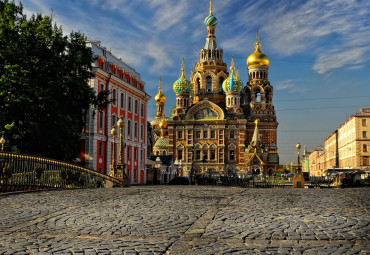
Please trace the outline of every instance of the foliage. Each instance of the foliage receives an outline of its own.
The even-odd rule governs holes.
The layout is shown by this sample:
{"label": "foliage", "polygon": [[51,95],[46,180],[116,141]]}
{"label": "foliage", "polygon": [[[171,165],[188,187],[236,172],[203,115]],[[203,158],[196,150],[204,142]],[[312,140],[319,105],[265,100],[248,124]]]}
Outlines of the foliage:
{"label": "foliage", "polygon": [[171,185],[189,185],[189,179],[184,177],[176,177],[172,179],[171,179],[168,184]]}
{"label": "foliage", "polygon": [[68,36],[64,36],[61,28],[53,24],[52,18],[40,14],[34,15],[29,19],[23,14],[23,7],[7,0],[0,0],[0,130],[7,139],[8,148],[15,147],[21,152],[45,156],[60,159],[71,160],[77,156],[80,149],[80,135],[83,125],[83,114],[90,105],[99,103],[92,89],[88,85],[88,80],[92,75],[89,70],[93,59],[91,49],[86,46],[84,36],[77,32],[73,32]]}

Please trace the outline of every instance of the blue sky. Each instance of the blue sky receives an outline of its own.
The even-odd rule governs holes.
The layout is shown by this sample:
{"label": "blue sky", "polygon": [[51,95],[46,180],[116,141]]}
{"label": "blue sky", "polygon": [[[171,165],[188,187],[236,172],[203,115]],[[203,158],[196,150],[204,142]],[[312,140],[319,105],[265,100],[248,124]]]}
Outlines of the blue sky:
{"label": "blue sky", "polygon": [[[274,96],[273,100],[279,124],[278,131],[278,145],[280,157],[280,163],[285,164],[298,159],[295,146],[298,141],[310,151],[322,144],[324,140],[353,114],[370,105],[370,0],[261,0],[257,1],[241,0],[213,0],[213,12],[219,21],[216,31],[217,43],[224,51],[224,60],[229,66],[233,54],[244,85],[247,79],[246,58],[254,51],[255,31],[258,26],[263,51],[270,57],[269,79],[274,89]],[[171,87],[180,74],[181,58],[185,56],[185,67],[188,78],[191,69],[199,59],[199,51],[204,45],[207,32],[203,21],[209,10],[209,0],[23,0],[24,12],[29,16],[33,13],[52,14],[57,25],[62,27],[66,34],[73,30],[83,32],[88,38],[101,41],[102,45],[131,65],[139,72],[146,85],[146,90],[152,97],[148,106],[148,120],[153,119],[156,109],[153,98],[157,92],[159,76],[162,77],[163,91],[167,98],[165,106],[167,116],[175,103],[175,95]]]}

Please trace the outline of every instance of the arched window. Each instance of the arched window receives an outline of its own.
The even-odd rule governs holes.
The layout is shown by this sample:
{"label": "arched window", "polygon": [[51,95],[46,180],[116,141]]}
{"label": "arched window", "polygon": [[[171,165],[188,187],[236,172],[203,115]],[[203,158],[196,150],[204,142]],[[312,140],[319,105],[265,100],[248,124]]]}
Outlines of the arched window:
{"label": "arched window", "polygon": [[219,92],[223,92],[223,88],[222,87],[224,80],[223,76],[222,78],[221,76],[219,79],[219,89],[218,87],[219,91]]}
{"label": "arched window", "polygon": [[200,78],[197,78],[196,81],[197,86],[197,90],[196,93],[199,94],[200,92]]}
{"label": "arched window", "polygon": [[256,101],[255,99],[256,103],[261,103],[261,93],[258,89],[256,92]]}
{"label": "arched window", "polygon": [[235,159],[235,152],[236,151],[232,150],[230,152],[230,160],[234,161]]}
{"label": "arched window", "polygon": [[265,99],[266,103],[270,103],[269,100],[270,102],[270,97],[269,99],[270,95],[270,91],[268,90],[266,90]]}
{"label": "arched window", "polygon": [[207,76],[206,80],[207,92],[211,92],[212,90],[212,78],[209,76]]}
{"label": "arched window", "polygon": [[130,137],[131,133],[131,120],[128,120],[127,127],[127,133]]}

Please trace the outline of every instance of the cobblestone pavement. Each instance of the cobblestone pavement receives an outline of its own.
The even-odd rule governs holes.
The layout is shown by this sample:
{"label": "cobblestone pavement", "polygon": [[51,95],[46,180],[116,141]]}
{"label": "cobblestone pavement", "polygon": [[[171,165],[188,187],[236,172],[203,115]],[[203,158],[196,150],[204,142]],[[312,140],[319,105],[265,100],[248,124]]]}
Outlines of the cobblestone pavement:
{"label": "cobblestone pavement", "polygon": [[259,189],[201,186],[154,186],[126,188],[54,191],[47,191],[6,195],[0,195],[0,254],[183,254],[370,254],[370,188],[348,189]]}

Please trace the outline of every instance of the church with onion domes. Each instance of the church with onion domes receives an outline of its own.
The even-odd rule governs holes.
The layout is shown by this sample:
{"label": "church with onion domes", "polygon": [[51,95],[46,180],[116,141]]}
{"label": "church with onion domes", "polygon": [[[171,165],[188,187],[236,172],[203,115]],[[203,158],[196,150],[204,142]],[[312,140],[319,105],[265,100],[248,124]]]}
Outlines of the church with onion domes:
{"label": "church with onion domes", "polygon": [[199,174],[211,176],[222,175],[244,177],[251,174],[255,174],[263,176],[274,174],[279,164],[279,159],[277,145],[277,128],[278,124],[273,104],[273,88],[268,80],[269,58],[262,52],[257,29],[257,36],[255,44],[255,50],[246,60],[248,71],[248,82],[244,85],[239,76],[239,71],[235,68],[232,56],[229,69],[223,59],[223,50],[217,46],[215,32],[218,21],[212,11],[212,1],[210,1],[209,15],[203,20],[207,30],[207,35],[204,47],[200,49],[200,58],[191,71],[190,77],[186,79],[184,57],[182,61],[180,78],[173,83],[173,90],[176,95],[176,105],[172,110],[170,116],[165,116],[164,109],[166,98],[162,91],[162,83],[160,78],[158,94],[154,97],[157,107],[156,117],[151,122],[155,135],[155,143],[153,147],[153,155],[159,156],[165,155],[172,156],[181,166],[178,170],[178,175],[190,177]]}

